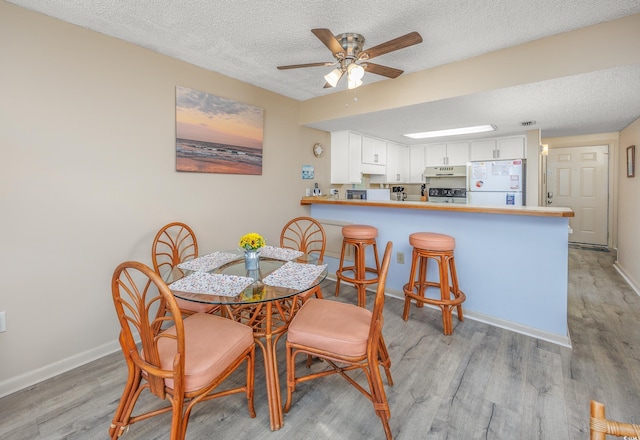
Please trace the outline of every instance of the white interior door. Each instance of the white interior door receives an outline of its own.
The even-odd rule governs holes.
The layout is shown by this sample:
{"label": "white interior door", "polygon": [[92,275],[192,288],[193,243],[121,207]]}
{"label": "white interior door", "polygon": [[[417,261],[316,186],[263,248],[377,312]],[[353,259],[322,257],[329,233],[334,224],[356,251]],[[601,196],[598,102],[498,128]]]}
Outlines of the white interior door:
{"label": "white interior door", "polygon": [[578,147],[556,148],[549,149],[547,160],[547,197],[546,202],[548,206],[570,207],[576,216],[570,219],[570,226],[573,231],[569,238],[571,242],[599,245],[607,245],[608,193],[608,146],[592,146],[588,147]]}

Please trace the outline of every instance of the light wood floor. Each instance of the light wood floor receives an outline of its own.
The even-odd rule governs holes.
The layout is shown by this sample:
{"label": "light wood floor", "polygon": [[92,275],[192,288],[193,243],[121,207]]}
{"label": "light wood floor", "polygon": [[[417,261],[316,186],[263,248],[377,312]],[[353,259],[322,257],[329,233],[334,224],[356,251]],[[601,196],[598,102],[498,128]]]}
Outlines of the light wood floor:
{"label": "light wood floor", "polygon": [[[409,322],[401,321],[402,301],[389,298],[386,303],[384,334],[390,351],[395,386],[387,388],[392,416],[390,422],[394,437],[399,440],[428,439],[530,439],[575,440],[588,438],[589,400],[593,398],[606,404],[608,417],[630,422],[640,423],[640,297],[631,290],[613,268],[613,254],[606,252],[570,249],[569,324],[573,350],[470,320],[460,323],[454,319],[454,334],[449,337],[442,336],[440,314],[433,309],[412,307]],[[384,439],[382,427],[368,400],[336,375],[299,385],[290,413],[285,414],[285,427],[270,433],[261,354],[256,371],[256,419],[250,419],[242,396],[233,396],[199,405],[191,416],[187,439]],[[104,439],[125,381],[126,369],[119,352],[1,399],[0,400],[0,438],[5,440],[64,439]],[[123,439],[166,439],[170,416],[161,416],[133,425]],[[356,302],[354,289],[343,288],[339,301]],[[326,280],[324,288],[326,297],[333,300],[334,283]],[[285,385],[284,368],[280,368],[281,386]]]}

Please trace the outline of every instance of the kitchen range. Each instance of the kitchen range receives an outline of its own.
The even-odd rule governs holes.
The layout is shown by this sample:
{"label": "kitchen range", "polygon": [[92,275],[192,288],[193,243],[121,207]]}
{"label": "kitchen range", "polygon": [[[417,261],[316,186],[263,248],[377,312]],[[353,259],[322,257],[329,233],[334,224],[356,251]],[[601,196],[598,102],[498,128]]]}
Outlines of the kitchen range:
{"label": "kitchen range", "polygon": [[463,165],[459,166],[443,166],[427,167],[424,172],[426,183],[429,187],[426,195],[428,196],[427,201],[434,203],[446,203],[467,204],[467,167]]}
{"label": "kitchen range", "polygon": [[428,201],[436,203],[452,203],[467,204],[467,199],[466,195],[467,193],[466,188],[429,188],[428,193]]}

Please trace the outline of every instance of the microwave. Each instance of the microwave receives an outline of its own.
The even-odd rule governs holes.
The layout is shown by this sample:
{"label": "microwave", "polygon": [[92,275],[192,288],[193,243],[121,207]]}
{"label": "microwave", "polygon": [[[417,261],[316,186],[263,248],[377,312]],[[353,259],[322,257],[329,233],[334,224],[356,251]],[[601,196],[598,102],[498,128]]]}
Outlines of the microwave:
{"label": "microwave", "polygon": [[368,189],[364,190],[358,189],[352,189],[354,190],[346,189],[346,198],[349,199],[367,200],[374,201],[389,201],[391,198],[389,189]]}
{"label": "microwave", "polygon": [[365,200],[367,199],[366,195],[366,190],[359,190],[347,189],[346,192],[346,199],[352,199]]}

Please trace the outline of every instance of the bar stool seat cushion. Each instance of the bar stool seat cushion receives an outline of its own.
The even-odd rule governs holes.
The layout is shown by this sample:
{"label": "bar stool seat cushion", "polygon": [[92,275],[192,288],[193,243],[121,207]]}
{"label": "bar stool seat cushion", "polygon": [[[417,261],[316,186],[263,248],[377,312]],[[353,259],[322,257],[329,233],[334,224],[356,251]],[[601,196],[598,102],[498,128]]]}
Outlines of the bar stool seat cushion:
{"label": "bar stool seat cushion", "polygon": [[375,227],[367,225],[360,225],[355,224],[351,225],[347,225],[342,227],[342,233],[345,238],[356,239],[374,239],[378,236],[378,231]]}
{"label": "bar stool seat cushion", "polygon": [[409,241],[412,246],[419,249],[437,251],[453,251],[455,247],[455,238],[451,236],[444,234],[425,232],[418,232],[410,235]]}

